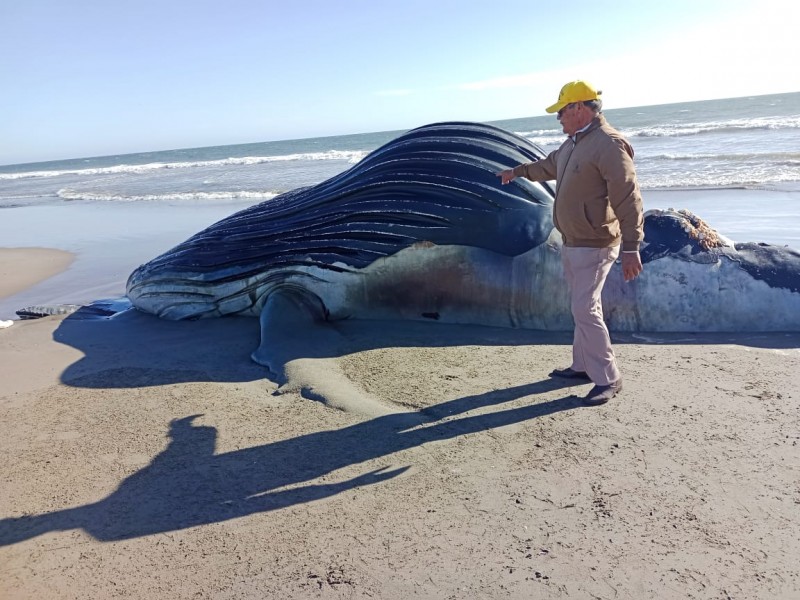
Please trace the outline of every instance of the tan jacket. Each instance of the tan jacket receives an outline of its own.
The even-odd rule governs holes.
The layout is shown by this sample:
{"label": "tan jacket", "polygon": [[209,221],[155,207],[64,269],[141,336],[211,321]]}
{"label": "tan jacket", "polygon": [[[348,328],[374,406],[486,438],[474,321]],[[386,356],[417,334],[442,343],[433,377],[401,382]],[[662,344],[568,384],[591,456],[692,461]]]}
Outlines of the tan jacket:
{"label": "tan jacket", "polygon": [[522,176],[535,181],[556,180],[556,197],[553,212],[554,225],[562,235],[565,246],[601,248],[619,245],[622,240],[622,251],[638,250],[643,237],[643,205],[633,162],[633,149],[626,139],[606,122],[604,116],[600,113],[586,130],[577,134],[575,141],[570,137],[557,149],[542,160],[517,166],[513,170],[515,176]]}

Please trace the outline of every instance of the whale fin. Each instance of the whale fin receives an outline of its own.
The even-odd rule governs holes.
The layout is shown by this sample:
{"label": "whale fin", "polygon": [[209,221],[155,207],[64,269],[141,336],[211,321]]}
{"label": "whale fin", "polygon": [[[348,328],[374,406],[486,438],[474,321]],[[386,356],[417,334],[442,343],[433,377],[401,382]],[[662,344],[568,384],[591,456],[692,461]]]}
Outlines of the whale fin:
{"label": "whale fin", "polygon": [[298,286],[284,286],[272,292],[266,300],[260,316],[261,330],[261,342],[258,349],[251,355],[253,360],[269,369],[279,387],[276,394],[296,392],[305,398],[317,401],[331,408],[372,417],[398,412],[397,408],[386,405],[359,388],[343,373],[336,359],[347,352],[344,348],[345,340],[332,324],[327,321],[328,311],[321,299],[314,293]]}
{"label": "whale fin", "polygon": [[698,263],[715,263],[718,259],[716,249],[733,247],[733,242],[710,227],[706,222],[687,210],[662,209],[651,209],[644,214],[644,229],[645,237],[641,253],[643,263],[670,256],[680,257]]}
{"label": "whale fin", "polygon": [[313,336],[318,338],[317,324],[326,321],[328,314],[327,308],[318,296],[299,286],[282,286],[269,293],[260,314],[261,338],[260,346],[250,355],[255,362],[267,367],[280,384],[285,382],[284,365],[295,357],[307,355],[310,347],[308,338],[313,330]]}

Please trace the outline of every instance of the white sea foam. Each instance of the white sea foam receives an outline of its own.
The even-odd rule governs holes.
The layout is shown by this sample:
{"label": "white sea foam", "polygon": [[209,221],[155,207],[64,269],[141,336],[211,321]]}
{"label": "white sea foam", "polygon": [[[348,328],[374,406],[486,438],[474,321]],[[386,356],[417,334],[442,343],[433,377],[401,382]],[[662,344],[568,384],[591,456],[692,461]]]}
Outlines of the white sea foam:
{"label": "white sea foam", "polygon": [[749,152],[731,153],[717,153],[700,152],[696,153],[670,153],[654,154],[647,156],[647,160],[668,160],[672,161],[693,160],[735,162],[744,162],[749,164],[755,161],[768,161],[773,164],[787,166],[800,166],[800,152],[775,152],[753,153]]}
{"label": "white sea foam", "polygon": [[162,201],[185,202],[221,202],[235,200],[265,200],[273,198],[279,194],[274,192],[260,191],[236,191],[214,192],[184,192],[160,194],[133,195],[121,194],[107,194],[87,192],[67,189],[62,189],[57,192],[57,196],[63,200],[72,201],[117,202],[155,202]]}
{"label": "white sea foam", "polygon": [[558,146],[566,139],[564,134],[561,131],[553,129],[554,130],[548,130],[536,132],[537,131],[522,133],[524,132],[517,133],[535,144],[542,147],[554,146]]}
{"label": "white sea foam", "polygon": [[177,162],[164,163],[158,162],[137,165],[129,164],[124,164],[112,166],[81,169],[48,170],[10,173],[0,173],[0,180],[14,180],[19,179],[57,177],[64,175],[77,175],[88,176],[118,174],[142,174],[165,169],[183,169],[241,165],[246,166],[275,162],[302,161],[321,161],[334,160],[345,161],[351,164],[359,162],[367,153],[366,151],[346,150],[330,150],[321,152],[300,153],[276,156],[256,157],[233,157],[217,160]]}
{"label": "white sea foam", "polygon": [[526,131],[515,131],[516,135],[530,139],[534,139],[538,138],[547,137],[559,136],[563,139],[564,135],[560,129],[552,128],[542,129]]}
{"label": "white sea foam", "polygon": [[[623,128],[622,132],[628,137],[673,137],[692,136],[700,134],[711,133],[739,132],[749,130],[783,130],[800,129],[800,115],[768,117],[714,121],[661,124],[652,126]],[[539,145],[547,145],[560,144],[566,137],[560,129],[553,128],[527,131],[516,131],[517,135],[524,137]]]}
{"label": "white sea foam", "polygon": [[767,130],[800,129],[800,115],[785,117],[766,117],[690,123],[680,123],[668,124],[639,128],[629,128],[622,132],[629,137],[677,137],[711,133],[738,132],[749,130]]}
{"label": "white sea foam", "polygon": [[716,188],[761,189],[770,184],[789,184],[800,181],[800,174],[797,170],[775,173],[766,168],[761,171],[755,170],[748,176],[737,170],[717,171],[702,171],[688,173],[678,176],[673,172],[648,172],[640,178],[641,189],[688,189],[695,188],[699,189]]}

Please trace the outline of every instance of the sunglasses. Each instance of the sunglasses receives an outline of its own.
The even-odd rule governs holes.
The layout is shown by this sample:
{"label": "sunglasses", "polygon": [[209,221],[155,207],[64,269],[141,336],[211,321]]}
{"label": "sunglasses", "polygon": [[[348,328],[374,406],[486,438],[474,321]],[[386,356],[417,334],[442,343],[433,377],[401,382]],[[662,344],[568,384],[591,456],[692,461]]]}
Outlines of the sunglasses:
{"label": "sunglasses", "polygon": [[575,106],[576,106],[581,103],[571,103],[565,106],[557,112],[557,118],[560,119],[565,111],[569,108]]}

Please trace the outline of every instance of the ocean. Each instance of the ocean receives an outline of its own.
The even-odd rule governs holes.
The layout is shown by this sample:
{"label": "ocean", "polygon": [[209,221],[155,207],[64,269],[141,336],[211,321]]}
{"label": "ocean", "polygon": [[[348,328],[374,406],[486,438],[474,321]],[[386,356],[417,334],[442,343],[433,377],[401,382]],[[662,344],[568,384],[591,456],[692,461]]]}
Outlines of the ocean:
{"label": "ocean", "polygon": [[[318,183],[352,166],[370,152],[404,131],[390,131],[316,138],[73,159],[29,164],[0,166],[0,247],[44,246],[65,249],[82,256],[102,250],[103,257],[74,265],[71,276],[75,277],[84,263],[87,276],[98,280],[115,268],[112,285],[94,287],[84,293],[118,292],[133,261],[145,261],[219,219],[256,202],[266,201],[285,191]],[[800,248],[800,92],[795,93],[605,110],[607,120],[629,138],[635,150],[635,162],[646,208],[686,208],[735,241],[757,241]],[[546,151],[556,148],[564,138],[555,116],[542,116],[490,122],[528,138]],[[80,301],[50,292],[44,300]],[[114,253],[130,255],[130,261],[114,262]]]}
{"label": "ocean", "polygon": [[[262,200],[292,189],[320,182],[351,166],[382,144],[402,134],[403,130],[338,136],[64,160],[31,164],[0,166],[0,208],[73,202],[109,202]],[[642,189],[729,188],[788,189],[800,187],[800,93],[785,94],[606,110],[607,120],[629,138],[635,149],[637,171]],[[554,116],[544,116],[490,122],[528,138],[546,151],[556,148],[564,138]]]}

